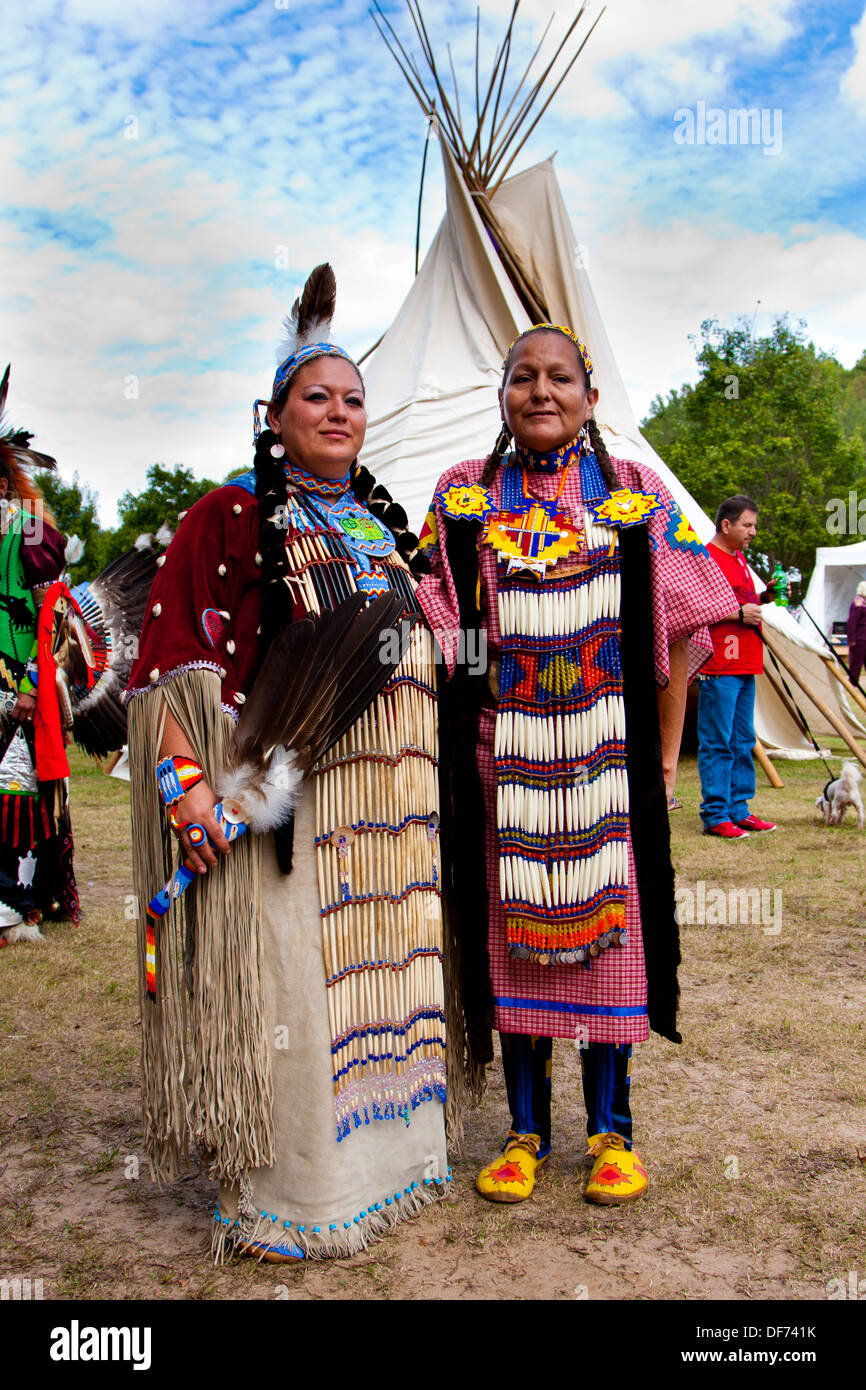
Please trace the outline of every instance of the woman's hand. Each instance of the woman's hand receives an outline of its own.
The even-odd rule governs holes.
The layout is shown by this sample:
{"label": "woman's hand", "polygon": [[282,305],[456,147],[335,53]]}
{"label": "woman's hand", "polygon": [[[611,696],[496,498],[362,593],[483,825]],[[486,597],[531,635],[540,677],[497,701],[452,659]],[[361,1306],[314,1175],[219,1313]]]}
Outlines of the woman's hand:
{"label": "woman's hand", "polygon": [[183,796],[173,809],[174,819],[180,823],[196,823],[202,826],[210,839],[196,848],[191,844],[186,830],[182,828],[175,830],[189,867],[198,873],[205,874],[208,868],[214,868],[218,861],[215,849],[224,855],[230,854],[230,846],[214,815],[214,806],[217,799],[208,784],[203,779]]}
{"label": "woman's hand", "polygon": [[32,721],[37,705],[37,701],[35,695],[29,694],[19,694],[18,698],[11,711],[12,717],[20,722],[28,722]]}

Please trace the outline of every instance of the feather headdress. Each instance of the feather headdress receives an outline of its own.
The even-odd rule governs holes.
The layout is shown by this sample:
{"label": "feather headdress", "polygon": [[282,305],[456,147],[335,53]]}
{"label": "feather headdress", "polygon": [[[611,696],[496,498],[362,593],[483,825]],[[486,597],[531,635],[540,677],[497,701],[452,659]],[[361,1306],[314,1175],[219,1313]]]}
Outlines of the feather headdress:
{"label": "feather headdress", "polygon": [[350,362],[360,376],[360,372],[350,355],[330,340],[330,331],[336,303],[336,281],[332,267],[327,262],[315,267],[308,278],[301,296],[295,301],[290,314],[283,319],[284,336],[277,349],[276,358],[278,365],[273,382],[270,402],[261,399],[255,400],[253,410],[254,440],[258,439],[261,428],[259,409],[262,405],[274,405],[278,394],[306,362],[321,356],[336,356]]}
{"label": "feather headdress", "polygon": [[45,521],[52,525],[56,524],[49,508],[44,504],[41,493],[30,477],[30,469],[56,470],[56,460],[52,457],[33,450],[29,447],[32,434],[24,429],[15,429],[7,425],[4,417],[10,379],[11,367],[7,365],[0,387],[0,475],[8,478],[10,489],[35,512],[39,511]]}
{"label": "feather headdress", "polygon": [[6,426],[4,416],[10,378],[11,366],[7,365],[0,387],[0,459],[15,471],[23,467],[52,470],[56,469],[56,461],[53,457],[31,450],[29,446],[33,434],[23,429],[14,429]]}

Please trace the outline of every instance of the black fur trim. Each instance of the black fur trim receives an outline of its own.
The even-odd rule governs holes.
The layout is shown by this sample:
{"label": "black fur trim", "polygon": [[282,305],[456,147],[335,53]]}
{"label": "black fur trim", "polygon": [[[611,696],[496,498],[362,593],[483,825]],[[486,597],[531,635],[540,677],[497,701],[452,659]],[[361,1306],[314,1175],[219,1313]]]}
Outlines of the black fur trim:
{"label": "black fur trim", "polygon": [[408,560],[408,564],[410,571],[414,577],[419,579],[432,573],[432,566],[428,557],[422,551],[416,551]]}
{"label": "black fur trim", "polygon": [[364,502],[369,496],[375,484],[375,480],[371,472],[365,466],[354,464],[351,470],[351,485],[354,496],[360,501]]}
{"label": "black fur trim", "polygon": [[648,988],[648,1012],[651,1029],[674,1042],[682,1041],[676,1025],[678,1000],[677,968],[680,962],[679,930],[675,915],[675,888],[670,846],[670,830],[662,766],[661,742],[655,681],[649,547],[646,526],[620,528],[622,658],[630,825],[637,877]]}
{"label": "black fur trim", "polygon": [[285,875],[292,873],[293,863],[294,833],[295,823],[293,814],[284,824],[276,828],[273,832],[274,842],[279,869]]}
{"label": "black fur trim", "polygon": [[[484,675],[470,675],[465,663],[458,663],[452,679],[446,679],[444,665],[439,665],[439,687],[441,828],[444,871],[443,885],[448,919],[455,923],[461,939],[461,984],[468,1045],[472,1061],[482,1065],[492,1062],[494,1007],[487,943],[489,909],[484,843],[485,805],[476,763],[478,719],[486,684]],[[475,599],[478,570],[477,539],[481,524],[474,520],[447,527],[445,544],[459,600],[461,628],[466,632],[481,627]]]}
{"label": "black fur trim", "polygon": [[392,502],[386,509],[384,517],[385,523],[392,531],[397,530],[406,530],[408,527],[408,517],[404,508],[398,503]]}

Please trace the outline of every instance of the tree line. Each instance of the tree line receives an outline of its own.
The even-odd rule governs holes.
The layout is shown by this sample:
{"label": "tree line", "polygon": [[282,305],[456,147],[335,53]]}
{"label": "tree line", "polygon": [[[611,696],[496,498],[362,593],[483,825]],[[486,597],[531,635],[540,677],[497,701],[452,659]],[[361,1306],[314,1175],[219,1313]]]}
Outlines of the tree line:
{"label": "tree line", "polygon": [[745,493],[758,504],[758,531],[749,559],[765,580],[776,563],[801,572],[801,583],[791,587],[794,601],[803,595],[814,564],[815,547],[853,543],[866,537],[866,351],[850,370],[807,340],[805,326],[780,317],[765,337],[754,337],[746,320],[731,329],[711,320],[703,322],[696,346],[699,381],[656,398],[641,428],[646,438],[713,520],[719,503],[732,494]]}

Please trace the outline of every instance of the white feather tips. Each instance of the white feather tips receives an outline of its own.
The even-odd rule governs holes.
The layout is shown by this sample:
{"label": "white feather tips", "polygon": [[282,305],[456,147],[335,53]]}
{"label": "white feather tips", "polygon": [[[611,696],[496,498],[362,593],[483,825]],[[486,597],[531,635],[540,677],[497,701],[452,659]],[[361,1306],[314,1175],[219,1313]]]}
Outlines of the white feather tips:
{"label": "white feather tips", "polygon": [[303,777],[302,771],[298,770],[296,752],[277,747],[271,758],[263,780],[261,776],[261,769],[257,764],[243,763],[235,768],[226,769],[217,780],[216,791],[222,801],[242,809],[243,817],[253,832],[264,834],[284,823],[294,809]]}

